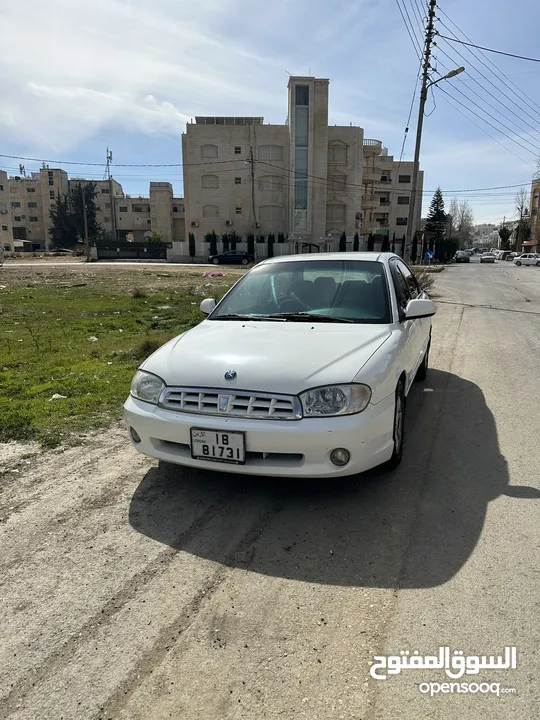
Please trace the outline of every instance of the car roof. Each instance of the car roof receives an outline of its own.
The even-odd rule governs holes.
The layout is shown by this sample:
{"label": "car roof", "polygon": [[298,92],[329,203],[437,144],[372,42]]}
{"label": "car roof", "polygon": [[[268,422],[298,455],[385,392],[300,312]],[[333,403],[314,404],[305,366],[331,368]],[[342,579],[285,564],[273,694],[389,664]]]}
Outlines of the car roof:
{"label": "car roof", "polygon": [[319,260],[327,260],[366,261],[386,263],[393,257],[397,258],[401,260],[401,257],[395,253],[388,252],[388,253],[364,251],[356,252],[306,253],[301,253],[293,255],[279,256],[263,260],[259,265],[281,263],[286,262],[305,261],[309,262]]}

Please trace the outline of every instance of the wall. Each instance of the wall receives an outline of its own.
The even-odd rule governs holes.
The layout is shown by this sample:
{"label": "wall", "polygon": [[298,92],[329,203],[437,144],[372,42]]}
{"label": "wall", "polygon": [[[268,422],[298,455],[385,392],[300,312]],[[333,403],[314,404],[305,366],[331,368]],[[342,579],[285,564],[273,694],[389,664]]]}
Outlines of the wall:
{"label": "wall", "polygon": [[11,250],[13,246],[13,239],[11,227],[11,219],[9,189],[9,183],[7,173],[4,171],[0,171],[0,244],[5,248]]}

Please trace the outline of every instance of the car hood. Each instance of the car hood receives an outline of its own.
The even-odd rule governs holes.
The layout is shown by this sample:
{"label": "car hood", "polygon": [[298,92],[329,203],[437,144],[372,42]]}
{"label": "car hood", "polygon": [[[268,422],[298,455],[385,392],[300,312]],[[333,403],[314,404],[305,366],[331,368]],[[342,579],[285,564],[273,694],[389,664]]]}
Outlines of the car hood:
{"label": "car hood", "polygon": [[[392,334],[391,325],[334,324],[326,323],[294,322],[212,321],[208,320],[166,344],[146,360],[142,368],[159,376],[170,386],[209,387],[291,394],[297,394],[308,388],[329,384],[351,382],[373,354]],[[234,380],[225,380],[224,374],[233,369],[236,373]]]}

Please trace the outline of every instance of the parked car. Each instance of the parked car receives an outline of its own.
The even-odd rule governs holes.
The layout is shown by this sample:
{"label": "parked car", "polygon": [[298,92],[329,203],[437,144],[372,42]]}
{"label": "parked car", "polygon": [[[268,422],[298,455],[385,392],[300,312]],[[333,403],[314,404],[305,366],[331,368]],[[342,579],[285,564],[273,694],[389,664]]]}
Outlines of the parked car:
{"label": "parked car", "polygon": [[465,251],[460,250],[455,253],[454,259],[456,263],[462,262],[469,263],[470,261],[470,257],[469,253]]}
{"label": "parked car", "polygon": [[505,250],[500,250],[497,257],[498,260],[504,261],[508,260],[511,255],[511,251]]}
{"label": "parked car", "polygon": [[426,378],[431,340],[431,318],[437,310],[407,265],[394,253],[355,252],[299,255],[265,260],[249,271],[218,303],[213,299],[204,299],[199,308],[209,316],[195,327],[168,342],[147,359],[136,372],[124,410],[133,446],[140,452],[160,460],[197,468],[265,476],[328,478],[355,474],[385,463],[395,467],[402,458],[406,402],[413,380]]}
{"label": "parked car", "polygon": [[242,250],[230,250],[223,253],[209,256],[207,261],[214,264],[241,264],[246,265],[255,261],[254,256]]}
{"label": "parked car", "polygon": [[540,267],[540,254],[534,253],[524,253],[519,256],[515,257],[513,261],[515,265],[519,266],[524,265],[526,266],[535,265]]}
{"label": "parked car", "polygon": [[480,259],[480,263],[494,263],[496,258],[495,257],[494,253],[490,252],[485,252],[481,255]]}

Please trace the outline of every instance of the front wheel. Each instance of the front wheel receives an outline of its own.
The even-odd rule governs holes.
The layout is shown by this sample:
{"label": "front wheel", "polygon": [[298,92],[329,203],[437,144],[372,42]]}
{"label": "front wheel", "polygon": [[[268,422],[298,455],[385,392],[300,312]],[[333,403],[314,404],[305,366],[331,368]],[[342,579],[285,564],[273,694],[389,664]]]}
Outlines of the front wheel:
{"label": "front wheel", "polygon": [[536,264],[537,267],[540,267],[540,262],[539,260]]}
{"label": "front wheel", "polygon": [[219,263],[219,259],[215,258],[214,258],[212,262],[214,263],[212,264],[218,265]]}
{"label": "front wheel", "polygon": [[395,400],[395,407],[393,433],[393,454],[387,465],[389,469],[395,469],[401,462],[403,454],[404,427],[406,402],[404,381],[400,380],[396,389]]}
{"label": "front wheel", "polygon": [[523,265],[522,264],[520,261],[516,261],[516,265],[519,266]]}
{"label": "front wheel", "polygon": [[245,258],[243,258],[241,262],[242,265],[246,265],[248,264],[248,260]]}

